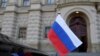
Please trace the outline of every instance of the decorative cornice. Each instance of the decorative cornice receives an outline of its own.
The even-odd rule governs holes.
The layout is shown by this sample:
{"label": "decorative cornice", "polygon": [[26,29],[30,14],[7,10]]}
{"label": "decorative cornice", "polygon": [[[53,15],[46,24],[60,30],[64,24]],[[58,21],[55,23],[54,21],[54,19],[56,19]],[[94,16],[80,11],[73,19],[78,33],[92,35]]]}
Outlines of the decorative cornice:
{"label": "decorative cornice", "polygon": [[62,8],[68,6],[81,5],[88,5],[93,6],[95,4],[91,2],[71,2],[69,3],[65,3],[59,4],[58,3],[57,8]]}
{"label": "decorative cornice", "polygon": [[17,11],[4,11],[4,13],[16,13],[17,15]]}

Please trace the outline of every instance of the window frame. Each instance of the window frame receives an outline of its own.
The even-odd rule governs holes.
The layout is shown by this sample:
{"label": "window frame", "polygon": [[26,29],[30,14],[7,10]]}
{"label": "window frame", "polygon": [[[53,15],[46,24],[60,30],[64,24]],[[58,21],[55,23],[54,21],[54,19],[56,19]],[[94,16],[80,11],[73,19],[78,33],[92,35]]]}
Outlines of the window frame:
{"label": "window frame", "polygon": [[55,4],[55,0],[47,0],[47,4],[50,5],[51,5]]}
{"label": "window frame", "polygon": [[2,29],[0,26],[0,31],[1,33]]}
{"label": "window frame", "polygon": [[49,31],[51,27],[50,26],[46,26],[45,29],[44,36],[45,34],[44,38],[47,38],[48,31]]}
{"label": "window frame", "polygon": [[[30,0],[23,0],[23,6],[30,6]],[[27,3],[28,3],[28,4],[27,5]]]}
{"label": "window frame", "polygon": [[2,7],[6,7],[7,5],[8,0],[1,0],[1,5],[0,6]]}
{"label": "window frame", "polygon": [[[20,27],[18,33],[18,38],[20,38],[25,39],[26,37],[27,31],[27,27]],[[22,29],[23,30],[24,28],[24,35],[23,33]]]}

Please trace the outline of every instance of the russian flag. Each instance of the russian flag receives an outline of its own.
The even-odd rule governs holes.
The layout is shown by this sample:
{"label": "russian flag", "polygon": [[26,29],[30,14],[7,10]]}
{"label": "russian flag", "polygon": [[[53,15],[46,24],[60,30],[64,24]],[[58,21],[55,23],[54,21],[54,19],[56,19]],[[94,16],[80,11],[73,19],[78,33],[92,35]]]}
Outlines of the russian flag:
{"label": "russian flag", "polygon": [[50,31],[48,33],[48,37],[49,39],[57,50],[61,56],[65,56],[67,53],[72,51],[81,45],[82,43],[74,33],[72,32],[63,19],[59,14],[56,18],[56,19],[51,27]]}

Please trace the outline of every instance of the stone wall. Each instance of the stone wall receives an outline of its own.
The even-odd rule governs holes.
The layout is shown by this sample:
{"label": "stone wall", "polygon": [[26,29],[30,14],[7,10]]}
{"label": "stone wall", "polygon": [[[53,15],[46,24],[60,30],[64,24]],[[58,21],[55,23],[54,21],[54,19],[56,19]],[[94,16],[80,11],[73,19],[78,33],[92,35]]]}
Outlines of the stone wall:
{"label": "stone wall", "polygon": [[2,25],[3,15],[0,15],[0,28],[2,28]]}
{"label": "stone wall", "polygon": [[18,14],[18,18],[17,16],[18,22],[18,27],[27,27],[28,23],[28,18],[29,20],[28,13],[22,13]]}
{"label": "stone wall", "polygon": [[50,42],[46,36],[45,38],[45,27],[50,27],[54,21],[56,17],[56,12],[43,12],[42,15],[42,19],[41,32],[41,37],[40,41],[41,45],[41,50],[47,52],[54,52],[55,51],[54,48]]}

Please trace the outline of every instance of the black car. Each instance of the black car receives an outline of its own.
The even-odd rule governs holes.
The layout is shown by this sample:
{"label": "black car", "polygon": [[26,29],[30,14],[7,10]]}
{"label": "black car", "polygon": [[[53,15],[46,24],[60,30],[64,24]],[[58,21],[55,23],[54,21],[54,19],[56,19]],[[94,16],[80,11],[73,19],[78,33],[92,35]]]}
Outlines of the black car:
{"label": "black car", "polygon": [[5,35],[0,33],[0,56],[11,56],[12,53],[31,53],[32,56],[49,56],[43,52],[33,48],[23,45],[17,42],[18,43],[14,42],[14,39],[12,39]]}

